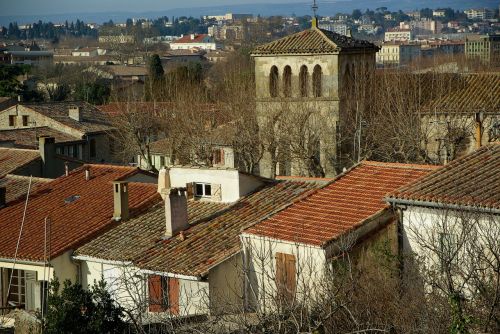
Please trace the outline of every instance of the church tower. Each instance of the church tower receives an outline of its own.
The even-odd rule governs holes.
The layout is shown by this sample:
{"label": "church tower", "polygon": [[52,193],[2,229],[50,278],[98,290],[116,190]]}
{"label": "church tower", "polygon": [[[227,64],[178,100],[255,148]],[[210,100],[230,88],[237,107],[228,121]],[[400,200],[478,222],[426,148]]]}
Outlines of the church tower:
{"label": "church tower", "polygon": [[255,65],[256,95],[256,104],[260,135],[265,147],[265,151],[259,167],[261,176],[272,177],[276,175],[321,176],[330,177],[336,175],[337,159],[337,129],[339,120],[342,116],[345,103],[349,97],[349,85],[355,84],[352,80],[361,80],[360,76],[353,76],[354,71],[361,68],[370,72],[375,72],[375,55],[379,48],[374,44],[318,28],[315,17],[311,28],[257,47],[252,53]]}

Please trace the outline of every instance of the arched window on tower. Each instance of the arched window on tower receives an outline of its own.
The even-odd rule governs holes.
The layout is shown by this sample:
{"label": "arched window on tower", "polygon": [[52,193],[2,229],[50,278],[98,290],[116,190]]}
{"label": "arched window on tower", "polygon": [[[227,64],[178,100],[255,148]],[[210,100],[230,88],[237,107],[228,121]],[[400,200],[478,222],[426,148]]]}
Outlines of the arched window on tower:
{"label": "arched window on tower", "polygon": [[307,66],[303,65],[302,67],[301,65],[299,76],[300,96],[303,97],[307,97],[308,95],[308,71]]}
{"label": "arched window on tower", "polygon": [[322,69],[320,65],[316,65],[314,68],[313,73],[313,83],[312,81],[313,87],[313,93],[314,97],[321,97],[322,95]]}
{"label": "arched window on tower", "polygon": [[288,66],[285,66],[283,74],[283,93],[285,97],[291,97],[291,88],[292,72],[291,67],[287,65]]}
{"label": "arched window on tower", "polygon": [[277,97],[278,95],[278,82],[279,78],[278,69],[276,66],[272,66],[270,71],[269,88],[270,96],[273,97]]}

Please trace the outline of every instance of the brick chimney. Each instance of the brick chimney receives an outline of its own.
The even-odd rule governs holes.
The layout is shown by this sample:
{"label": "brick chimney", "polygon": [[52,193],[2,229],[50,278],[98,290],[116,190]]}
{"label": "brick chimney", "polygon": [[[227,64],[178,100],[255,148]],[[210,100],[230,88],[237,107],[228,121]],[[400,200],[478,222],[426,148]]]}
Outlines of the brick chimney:
{"label": "brick chimney", "polygon": [[165,213],[166,225],[165,236],[169,238],[186,229],[189,227],[188,220],[186,188],[171,188],[169,189],[163,189],[161,194],[164,199],[165,203]]}
{"label": "brick chimney", "polygon": [[72,119],[79,122],[81,120],[80,109],[78,106],[71,106],[68,111],[68,116]]}
{"label": "brick chimney", "polygon": [[129,216],[128,190],[128,182],[124,181],[114,181],[113,184],[114,211],[113,218],[116,221],[124,221],[128,220]]}

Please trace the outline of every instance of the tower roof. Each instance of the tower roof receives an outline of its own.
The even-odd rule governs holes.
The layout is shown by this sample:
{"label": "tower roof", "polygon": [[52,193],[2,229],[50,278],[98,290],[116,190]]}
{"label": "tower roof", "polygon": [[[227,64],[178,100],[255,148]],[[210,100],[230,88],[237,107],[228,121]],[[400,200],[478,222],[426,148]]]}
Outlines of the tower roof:
{"label": "tower roof", "polygon": [[337,53],[343,50],[358,50],[377,51],[378,47],[372,43],[363,40],[359,40],[330,31],[312,27],[311,29],[305,30],[257,47],[251,54],[255,56],[262,55],[285,54],[306,54],[329,53]]}

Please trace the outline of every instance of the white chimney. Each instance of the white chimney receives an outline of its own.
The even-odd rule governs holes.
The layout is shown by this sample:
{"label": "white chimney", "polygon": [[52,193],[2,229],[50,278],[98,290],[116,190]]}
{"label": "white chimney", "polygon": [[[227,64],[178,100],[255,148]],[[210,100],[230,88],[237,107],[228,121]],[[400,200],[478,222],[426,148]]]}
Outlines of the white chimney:
{"label": "white chimney", "polygon": [[114,181],[113,184],[114,211],[113,218],[116,221],[124,221],[128,220],[129,216],[128,190],[128,182],[124,181]]}
{"label": "white chimney", "polygon": [[85,178],[88,182],[89,181],[91,176],[90,172],[90,168],[91,167],[87,166],[85,168]]}
{"label": "white chimney", "polygon": [[190,36],[192,41],[193,40],[195,39],[195,34],[191,34]]}
{"label": "white chimney", "polygon": [[158,177],[158,193],[160,193],[161,194],[163,189],[169,189],[170,187],[170,175],[169,170],[165,169],[165,167],[161,167]]}
{"label": "white chimney", "polygon": [[68,176],[69,174],[69,166],[67,160],[65,163],[64,161],[65,176]]}
{"label": "white chimney", "polygon": [[189,227],[188,220],[186,188],[173,188],[171,189],[162,189],[162,196],[165,202],[165,213],[166,225],[165,236],[170,238],[180,232],[187,229]]}
{"label": "white chimney", "polygon": [[69,108],[68,114],[70,118],[74,120],[79,122],[81,118],[80,112],[80,108],[77,106],[73,106]]}

